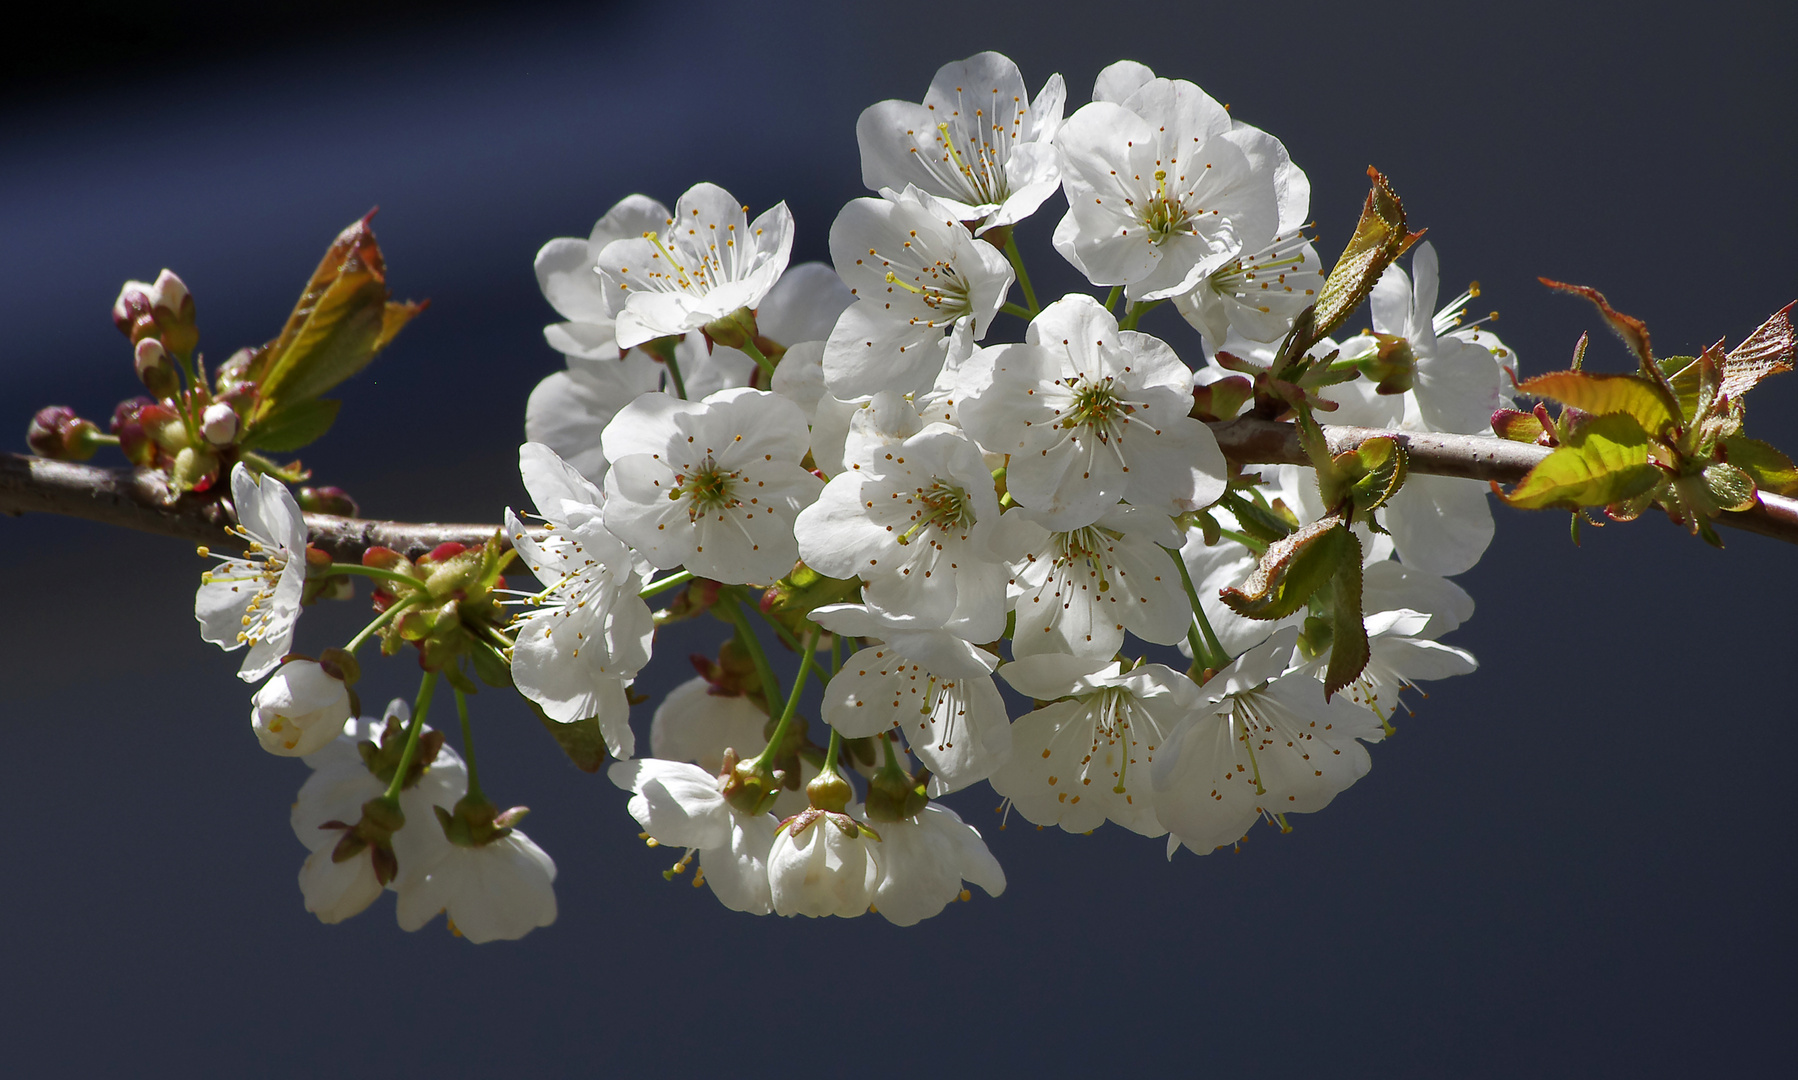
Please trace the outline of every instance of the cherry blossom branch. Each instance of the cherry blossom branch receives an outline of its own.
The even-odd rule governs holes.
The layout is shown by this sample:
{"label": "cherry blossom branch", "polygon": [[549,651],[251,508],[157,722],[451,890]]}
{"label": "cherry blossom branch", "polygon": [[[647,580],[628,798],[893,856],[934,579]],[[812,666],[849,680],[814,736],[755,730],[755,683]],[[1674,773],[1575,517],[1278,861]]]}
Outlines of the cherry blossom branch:
{"label": "cherry blossom branch", "polygon": [[[1408,448],[1410,472],[1512,484],[1518,481],[1551,452],[1547,447],[1479,436],[1402,432],[1360,427],[1324,425],[1322,429],[1332,453],[1341,453],[1372,437],[1391,437]],[[1308,464],[1294,425],[1249,418],[1209,424],[1226,458],[1242,464]],[[1724,512],[1717,523],[1791,543],[1798,543],[1798,500],[1761,492],[1758,505],[1743,512]]]}
{"label": "cherry blossom branch", "polygon": [[[150,470],[99,467],[15,454],[0,457],[0,511],[14,516],[43,512],[76,517],[202,544],[235,546],[218,506],[214,503],[162,505],[168,489],[160,474]],[[1391,437],[1408,447],[1412,472],[1515,484],[1549,452],[1547,448],[1485,437],[1401,432],[1346,426],[1322,427],[1332,453],[1349,449],[1374,436]],[[401,522],[307,513],[310,541],[340,562],[358,562],[366,549],[380,545],[414,558],[445,542],[482,544],[500,527],[490,524]],[[1307,463],[1292,424],[1245,418],[1210,424],[1227,459],[1244,464]],[[1721,515],[1719,524],[1798,544],[1798,500],[1763,493],[1756,508]]]}

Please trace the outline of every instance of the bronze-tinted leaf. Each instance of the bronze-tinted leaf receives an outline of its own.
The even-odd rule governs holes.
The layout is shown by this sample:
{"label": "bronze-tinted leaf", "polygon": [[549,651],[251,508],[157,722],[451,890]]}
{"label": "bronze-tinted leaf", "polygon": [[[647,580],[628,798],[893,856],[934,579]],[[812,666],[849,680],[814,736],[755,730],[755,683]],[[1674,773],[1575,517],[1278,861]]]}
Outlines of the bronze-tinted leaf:
{"label": "bronze-tinted leaf", "polygon": [[1345,529],[1347,547],[1332,582],[1331,629],[1331,651],[1325,674],[1325,700],[1348,685],[1365,669],[1370,657],[1370,647],[1363,618],[1362,581],[1362,551],[1359,539]]}
{"label": "bronze-tinted leaf", "polygon": [[1327,517],[1304,527],[1271,545],[1263,555],[1255,571],[1242,587],[1220,590],[1220,597],[1229,608],[1246,618],[1270,620],[1283,618],[1301,609],[1312,594],[1329,582],[1353,540],[1347,525],[1341,518]]}
{"label": "bronze-tinted leaf", "polygon": [[1664,474],[1648,458],[1648,437],[1634,418],[1623,412],[1590,419],[1569,433],[1565,443],[1537,464],[1509,494],[1500,493],[1509,504],[1526,509],[1553,507],[1605,506],[1623,501],[1656,487]]}
{"label": "bronze-tinted leaf", "polygon": [[1361,217],[1347,246],[1322,286],[1306,341],[1292,351],[1297,354],[1336,329],[1365,299],[1386,268],[1424,234],[1408,232],[1403,204],[1382,174],[1370,166],[1367,173],[1372,182]]}
{"label": "bronze-tinted leaf", "polygon": [[1680,419],[1677,404],[1661,384],[1636,375],[1616,374],[1594,374],[1581,371],[1565,371],[1545,374],[1528,379],[1516,385],[1520,392],[1551,399],[1595,415],[1622,413],[1632,416],[1647,433],[1658,436]]}
{"label": "bronze-tinted leaf", "polygon": [[1790,316],[1793,305],[1789,304],[1771,317],[1742,343],[1727,353],[1723,363],[1722,394],[1731,398],[1738,398],[1769,375],[1792,370],[1794,365],[1794,353],[1798,346]]}

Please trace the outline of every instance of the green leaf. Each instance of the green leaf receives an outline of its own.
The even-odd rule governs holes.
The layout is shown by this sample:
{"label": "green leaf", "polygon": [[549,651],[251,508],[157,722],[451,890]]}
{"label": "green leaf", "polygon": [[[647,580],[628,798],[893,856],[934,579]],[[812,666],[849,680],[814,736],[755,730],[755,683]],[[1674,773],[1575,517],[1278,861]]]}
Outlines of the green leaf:
{"label": "green leaf", "polygon": [[1329,582],[1354,539],[1343,519],[1331,516],[1312,523],[1271,545],[1261,558],[1259,565],[1242,587],[1222,590],[1219,596],[1227,606],[1244,617],[1263,620],[1281,619],[1301,609],[1312,594]]}
{"label": "green leaf", "polygon": [[1756,489],[1754,481],[1746,471],[1731,464],[1719,462],[1706,467],[1702,474],[1706,489],[1711,501],[1719,510],[1738,511],[1749,509],[1756,503]]}
{"label": "green leaf", "polygon": [[593,773],[600,771],[607,758],[606,745],[596,717],[592,717],[570,723],[560,723],[549,718],[539,705],[526,699],[542,724],[573,763],[584,772]]}
{"label": "green leaf", "polygon": [[1636,420],[1624,412],[1593,418],[1570,432],[1565,443],[1537,464],[1509,494],[1499,493],[1509,504],[1521,508],[1604,506],[1636,496],[1657,486],[1663,472],[1648,459],[1648,437]]}
{"label": "green leaf", "polygon": [[1331,651],[1325,674],[1325,700],[1348,685],[1365,669],[1370,657],[1370,647],[1363,619],[1362,578],[1362,551],[1359,539],[1344,528],[1348,547],[1332,580],[1332,618]]}
{"label": "green leaf", "polygon": [[1311,326],[1305,336],[1310,339],[1293,351],[1300,355],[1313,343],[1334,331],[1365,299],[1386,268],[1408,249],[1423,234],[1408,232],[1405,212],[1401,200],[1392,190],[1385,177],[1371,166],[1367,171],[1372,183],[1361,217],[1342,255],[1332,269],[1320,291]]}
{"label": "green leaf", "polygon": [[1360,519],[1386,503],[1402,486],[1408,471],[1408,454],[1404,447],[1391,438],[1377,437],[1365,441],[1353,451],[1336,456],[1335,461],[1340,474],[1350,476],[1349,493]]}
{"label": "green leaf", "polygon": [[1743,436],[1736,436],[1722,441],[1722,448],[1729,463],[1745,471],[1753,480],[1758,489],[1781,495],[1798,494],[1798,468],[1787,455],[1768,443]]}
{"label": "green leaf", "polygon": [[334,423],[341,405],[338,399],[313,399],[289,404],[255,421],[248,427],[240,444],[244,449],[257,449],[272,452],[287,452],[299,449],[322,437]]}
{"label": "green leaf", "polygon": [[1645,432],[1658,436],[1680,419],[1677,403],[1661,385],[1636,375],[1616,374],[1592,374],[1579,371],[1563,371],[1536,376],[1517,384],[1518,391],[1569,405],[1594,415],[1624,413],[1634,417]]}
{"label": "green leaf", "polygon": [[503,655],[491,646],[481,647],[484,643],[479,643],[470,652],[472,666],[478,678],[489,686],[497,688],[508,689],[514,686],[510,672],[510,667]]}

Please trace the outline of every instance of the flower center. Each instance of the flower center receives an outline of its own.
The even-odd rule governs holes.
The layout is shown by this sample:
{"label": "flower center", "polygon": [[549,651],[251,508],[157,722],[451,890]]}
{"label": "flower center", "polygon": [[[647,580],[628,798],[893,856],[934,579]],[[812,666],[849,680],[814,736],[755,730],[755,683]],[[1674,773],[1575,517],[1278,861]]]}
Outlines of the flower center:
{"label": "flower center", "polygon": [[1061,422],[1063,428],[1091,428],[1103,439],[1110,438],[1135,410],[1137,404],[1124,400],[1111,375],[1096,381],[1080,377],[1073,389],[1073,400],[1068,412]]}
{"label": "flower center", "polygon": [[1170,194],[1167,185],[1167,171],[1159,168],[1154,174],[1156,185],[1153,193],[1138,212],[1138,218],[1143,227],[1151,234],[1152,242],[1160,243],[1176,233],[1192,231],[1186,225],[1192,214],[1185,206],[1183,197]]}
{"label": "flower center", "polygon": [[914,325],[920,322],[930,326],[946,325],[972,312],[967,281],[947,262],[940,259],[921,267],[909,282],[890,270],[884,275],[887,283],[915,295],[930,312],[929,316],[922,319],[914,315],[910,321]]}
{"label": "flower center", "polygon": [[708,456],[702,464],[690,472],[676,477],[677,488],[669,493],[670,500],[688,499],[690,516],[694,518],[713,510],[736,508],[741,503],[732,495],[739,476],[738,472],[721,468]]}
{"label": "flower center", "polygon": [[919,508],[913,512],[912,524],[897,540],[902,545],[909,545],[920,532],[933,525],[945,533],[966,530],[975,523],[976,517],[964,488],[935,479],[928,488],[919,488],[914,499]]}

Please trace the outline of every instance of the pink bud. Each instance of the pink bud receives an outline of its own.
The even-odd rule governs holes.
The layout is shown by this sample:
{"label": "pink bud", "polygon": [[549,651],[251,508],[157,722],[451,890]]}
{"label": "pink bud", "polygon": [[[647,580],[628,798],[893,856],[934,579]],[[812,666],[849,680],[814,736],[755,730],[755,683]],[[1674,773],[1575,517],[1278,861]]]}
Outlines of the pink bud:
{"label": "pink bud", "polygon": [[188,290],[183,281],[171,271],[165,268],[160,273],[153,287],[153,305],[166,308],[173,313],[179,313],[189,294]]}
{"label": "pink bud", "polygon": [[215,446],[229,445],[236,437],[238,430],[238,417],[229,405],[216,401],[202,412],[201,429],[206,439]]}

